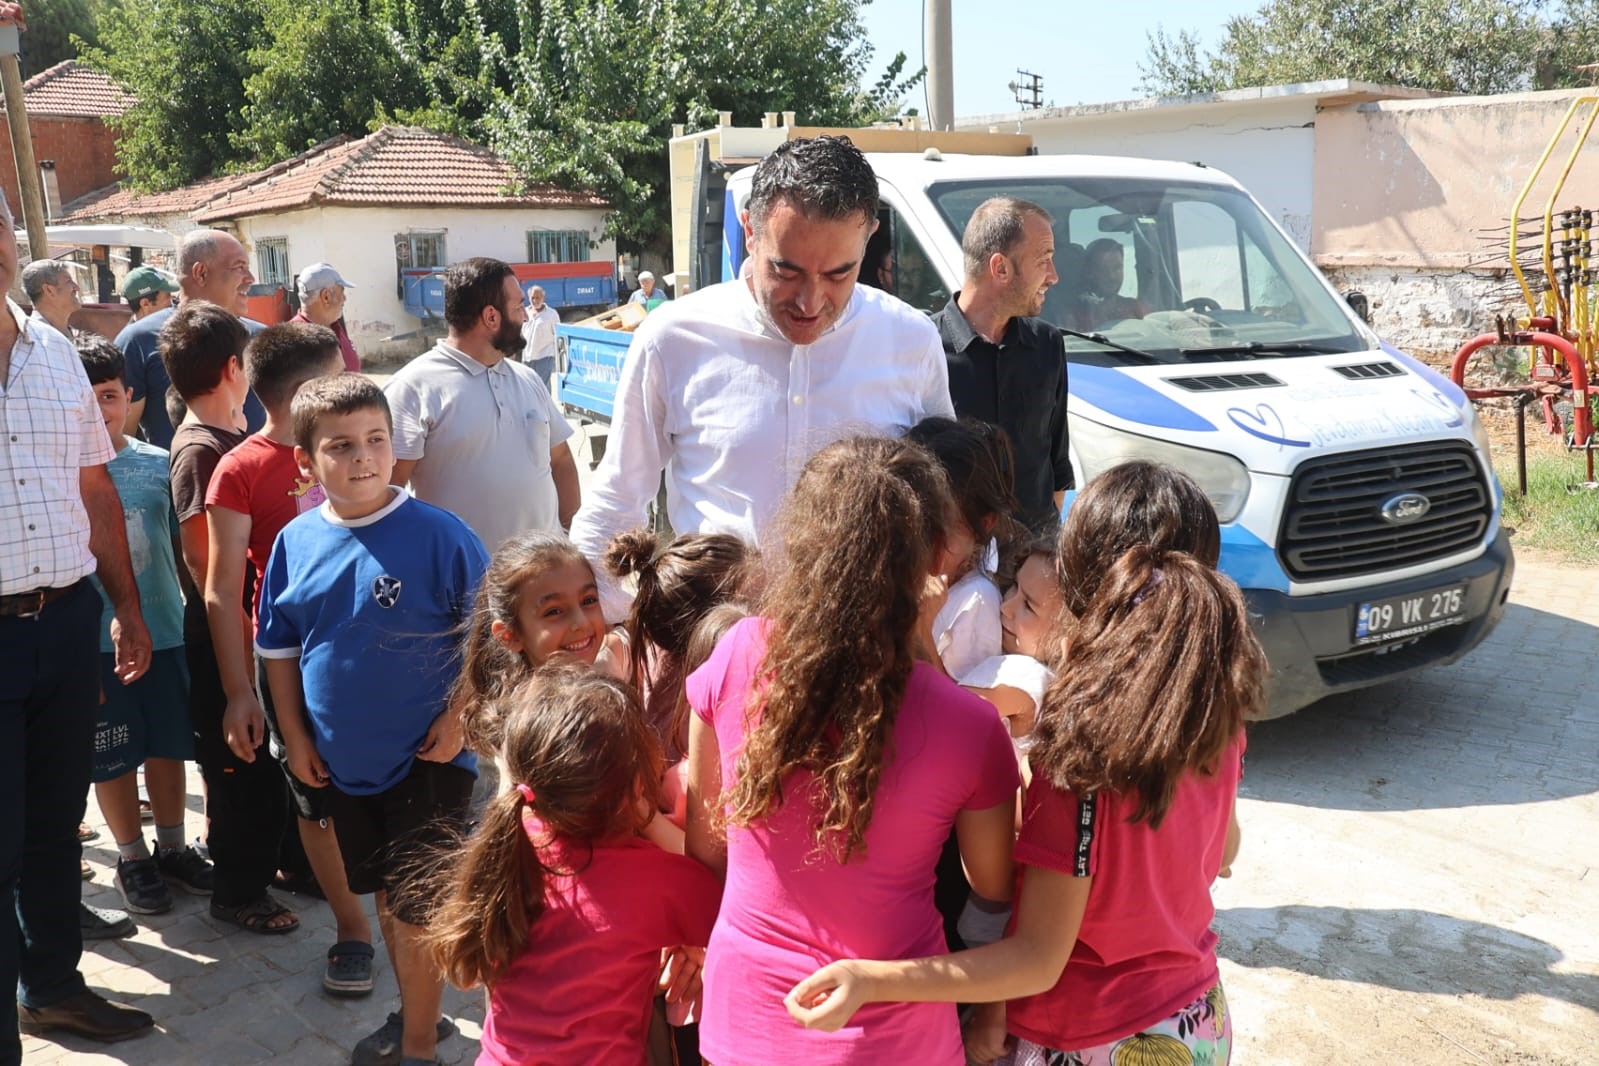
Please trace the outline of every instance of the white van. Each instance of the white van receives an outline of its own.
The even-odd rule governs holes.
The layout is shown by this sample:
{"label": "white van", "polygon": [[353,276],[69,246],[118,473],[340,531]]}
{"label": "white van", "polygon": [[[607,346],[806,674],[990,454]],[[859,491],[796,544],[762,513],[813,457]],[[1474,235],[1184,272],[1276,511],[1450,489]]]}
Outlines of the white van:
{"label": "white van", "polygon": [[[881,238],[872,245],[893,255],[861,272],[930,314],[944,306],[963,276],[959,237],[976,205],[1001,193],[1035,201],[1053,214],[1060,281],[1046,300],[1044,317],[1078,334],[1066,338],[1071,448],[1077,483],[1134,456],[1170,463],[1194,477],[1214,502],[1222,523],[1222,568],[1244,589],[1273,667],[1270,715],[1287,714],[1331,693],[1364,687],[1459,658],[1482,640],[1502,616],[1514,567],[1484,429],[1463,393],[1443,376],[1382,342],[1243,188],[1226,175],[1201,165],[1106,157],[936,155],[869,155],[881,186]],[[738,275],[743,234],[730,226],[725,233],[724,278]],[[728,213],[748,199],[750,169],[727,179]],[[1124,274],[1118,291],[1104,261],[1120,250]]]}

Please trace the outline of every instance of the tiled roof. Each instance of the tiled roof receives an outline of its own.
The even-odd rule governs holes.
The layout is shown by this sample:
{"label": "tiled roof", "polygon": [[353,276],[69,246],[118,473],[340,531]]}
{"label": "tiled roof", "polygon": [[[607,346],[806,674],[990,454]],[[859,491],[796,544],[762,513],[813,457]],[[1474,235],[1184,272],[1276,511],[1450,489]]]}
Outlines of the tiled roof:
{"label": "tiled roof", "polygon": [[23,84],[27,113],[41,115],[81,117],[101,117],[122,115],[134,102],[106,75],[79,65],[74,60],[66,60],[39,73]]}
{"label": "tiled roof", "polygon": [[603,208],[606,203],[591,193],[575,192],[541,184],[514,196],[506,193],[516,179],[511,167],[488,149],[446,134],[410,127],[386,126],[365,138],[325,144],[210,198],[193,215],[202,223],[318,205],[377,206],[524,206],[550,208]]}
{"label": "tiled roof", "polygon": [[[71,223],[116,218],[187,216],[224,194],[270,175],[292,164],[293,160],[247,173],[208,178],[170,190],[154,193],[140,193],[120,185],[111,185],[89,193],[64,205],[61,223]],[[313,149],[318,152],[330,145],[343,144],[348,138],[342,135]]]}

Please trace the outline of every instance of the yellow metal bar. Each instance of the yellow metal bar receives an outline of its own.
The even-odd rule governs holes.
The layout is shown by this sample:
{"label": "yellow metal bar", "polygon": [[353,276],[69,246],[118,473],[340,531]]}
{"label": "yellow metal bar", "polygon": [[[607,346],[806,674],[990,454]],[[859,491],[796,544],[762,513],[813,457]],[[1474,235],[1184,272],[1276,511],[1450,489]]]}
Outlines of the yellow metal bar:
{"label": "yellow metal bar", "polygon": [[1551,138],[1523,188],[1513,204],[1510,217],[1509,263],[1523,294],[1531,316],[1540,315],[1540,308],[1532,293],[1517,258],[1520,210],[1574,116],[1583,104],[1596,101],[1599,97],[1579,97],[1571,103],[1556,132]]}
{"label": "yellow metal bar", "polygon": [[[1569,156],[1547,201],[1544,216],[1544,266],[1551,292],[1555,293],[1553,313],[1557,320],[1557,331],[1568,323],[1571,308],[1561,306],[1561,295],[1553,262],[1552,235],[1552,223],[1555,203],[1563,189],[1589,135],[1599,117],[1599,97],[1579,97],[1573,104],[1573,109],[1584,103],[1593,103],[1593,110],[1583,125]],[[1569,239],[1572,234],[1567,230],[1562,236]]]}

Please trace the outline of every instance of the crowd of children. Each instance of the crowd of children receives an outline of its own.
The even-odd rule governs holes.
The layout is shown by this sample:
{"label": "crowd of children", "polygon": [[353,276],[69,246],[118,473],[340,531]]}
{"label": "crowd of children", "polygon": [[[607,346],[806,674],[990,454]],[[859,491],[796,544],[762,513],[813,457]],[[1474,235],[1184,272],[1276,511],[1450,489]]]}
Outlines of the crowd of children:
{"label": "crowd of children", "polygon": [[[95,789],[120,853],[116,881],[132,911],[170,910],[172,884],[209,895],[212,917],[258,934],[288,933],[299,918],[267,890],[281,870],[304,863],[332,907],[338,931],[321,978],[331,995],[370,993],[376,948],[359,896],[372,894],[401,1009],[354,1047],[354,1063],[431,1063],[454,1026],[439,1011],[444,981],[487,990],[481,1063],[846,1063],[875,1061],[1111,1064],[1139,1044],[1166,1062],[1226,1063],[1232,1027],[1216,971],[1210,888],[1236,854],[1244,719],[1261,705],[1265,666],[1236,588],[1216,570],[1219,532],[1210,502],[1186,476],[1147,462],[1124,463],[1086,486],[1060,530],[1034,536],[1014,519],[1014,462],[1003,432],[975,423],[930,418],[899,439],[856,437],[830,445],[809,460],[786,504],[778,545],[763,555],[732,535],[626,533],[591,561],[559,534],[528,532],[487,550],[461,520],[394,487],[391,413],[379,387],[343,370],[334,334],[293,322],[250,335],[231,314],[191,300],[162,329],[162,360],[187,413],[167,454],[121,434],[128,399],[116,348],[88,338],[79,345],[119,455],[110,467],[122,496],[156,663],[136,685],[110,684],[96,739]],[[210,864],[182,837],[182,762],[195,758],[205,779]],[[634,587],[631,617],[613,629],[601,613],[595,566]],[[142,764],[157,828],[154,852],[143,841],[134,772]],[[252,389],[268,414],[258,434],[243,434],[237,412]],[[498,768],[498,789],[473,807],[478,762]]]}

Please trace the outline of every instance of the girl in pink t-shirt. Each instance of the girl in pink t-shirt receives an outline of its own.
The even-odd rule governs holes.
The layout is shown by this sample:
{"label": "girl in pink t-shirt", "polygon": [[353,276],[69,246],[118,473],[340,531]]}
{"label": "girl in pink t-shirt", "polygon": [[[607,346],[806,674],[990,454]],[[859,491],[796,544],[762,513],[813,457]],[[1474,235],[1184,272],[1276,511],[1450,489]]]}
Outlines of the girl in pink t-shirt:
{"label": "girl in pink t-shirt", "polygon": [[1062,533],[1058,574],[1064,605],[1051,650],[1060,670],[1045,694],[1030,759],[1034,776],[1026,795],[1016,861],[1023,867],[1011,937],[971,951],[908,962],[837,961],[795,985],[785,1001],[795,1020],[825,1030],[847,1025],[864,1004],[898,1000],[983,1002],[967,1024],[967,1050],[975,1062],[990,1062],[1012,1053],[1017,1066],[1059,1063],[1100,1066],[1136,1061],[1227,1063],[1232,1032],[1217,969],[1210,885],[1228,872],[1239,841],[1234,801],[1242,767],[1244,719],[1263,706],[1267,664],[1236,585],[1216,571],[1220,537],[1214,510],[1197,484],[1173,469],[1142,461],[1120,465],[1091,482],[1075,502]]}
{"label": "girl in pink t-shirt", "polygon": [[[462,989],[486,984],[490,1001],[477,1066],[538,1066],[575,1063],[643,1063],[663,948],[706,945],[718,905],[721,883],[702,864],[645,840],[647,823],[659,818],[660,748],[631,688],[598,672],[558,665],[542,668],[504,700],[503,755],[513,786],[487,806],[454,871],[445,898],[428,929],[429,946],[449,980]],[[679,985],[668,992],[669,1002],[685,994]]]}
{"label": "girl in pink t-shirt", "polygon": [[830,445],[808,461],[787,504],[778,569],[759,616],[736,623],[686,685],[690,702],[689,849],[726,876],[723,904],[707,951],[700,1052],[714,1066],[803,1063],[813,1066],[877,1061],[960,1066],[963,1056],[955,1008],[947,1004],[884,1004],[866,1008],[851,1028],[813,1033],[793,1024],[783,1010],[782,993],[822,962],[845,954],[913,958],[946,949],[933,894],[935,863],[953,826],[975,890],[990,898],[1009,898],[1017,769],[1006,729],[991,707],[918,658],[918,619],[939,607],[945,586],[934,574],[938,547],[954,511],[946,476],[925,449],[901,440],[854,438]]}

